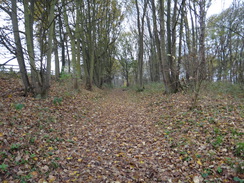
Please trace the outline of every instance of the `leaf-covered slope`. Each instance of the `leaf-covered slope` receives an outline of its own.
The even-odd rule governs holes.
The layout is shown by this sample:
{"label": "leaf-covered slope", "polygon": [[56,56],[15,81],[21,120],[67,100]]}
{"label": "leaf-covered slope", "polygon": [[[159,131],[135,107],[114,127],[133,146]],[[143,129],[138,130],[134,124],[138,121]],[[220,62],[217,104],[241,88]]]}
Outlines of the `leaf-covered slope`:
{"label": "leaf-covered slope", "polygon": [[[0,113],[0,182],[7,182],[115,182],[229,182],[240,182],[244,179],[243,172],[243,125],[244,117],[243,111],[244,107],[242,103],[231,98],[206,96],[202,98],[198,109],[189,112],[189,96],[180,94],[168,96],[159,94],[137,93],[119,90],[87,92],[82,90],[80,93],[67,91],[57,83],[51,93],[51,97],[45,100],[35,99],[31,97],[24,98],[15,91],[1,97],[0,102],[3,106]],[[8,80],[1,80],[1,86],[9,86]]]}

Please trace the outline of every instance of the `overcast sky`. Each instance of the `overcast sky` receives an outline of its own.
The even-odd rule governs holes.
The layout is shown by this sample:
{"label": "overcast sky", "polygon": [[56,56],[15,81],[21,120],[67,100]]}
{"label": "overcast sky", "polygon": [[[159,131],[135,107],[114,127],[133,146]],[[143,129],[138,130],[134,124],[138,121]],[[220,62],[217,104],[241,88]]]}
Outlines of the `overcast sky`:
{"label": "overcast sky", "polygon": [[[212,0],[212,4],[208,10],[207,14],[207,18],[208,17],[214,14],[217,14],[221,12],[225,9],[229,7],[233,1],[234,0]],[[10,56],[6,57],[8,58],[3,58],[3,55],[0,54],[0,64],[1,64],[5,62],[9,59],[12,57]],[[13,61],[15,60],[12,61],[7,64],[12,64],[16,65],[17,63],[17,61]],[[0,21],[1,19],[0,24],[1,24],[3,17],[1,15],[0,17]],[[2,53],[3,49],[4,48],[0,47],[1,50],[0,50]]]}
{"label": "overcast sky", "polygon": [[212,0],[212,4],[208,10],[207,15],[208,16],[210,16],[214,14],[218,14],[222,12],[223,10],[228,8],[231,4],[234,1],[232,0]]}

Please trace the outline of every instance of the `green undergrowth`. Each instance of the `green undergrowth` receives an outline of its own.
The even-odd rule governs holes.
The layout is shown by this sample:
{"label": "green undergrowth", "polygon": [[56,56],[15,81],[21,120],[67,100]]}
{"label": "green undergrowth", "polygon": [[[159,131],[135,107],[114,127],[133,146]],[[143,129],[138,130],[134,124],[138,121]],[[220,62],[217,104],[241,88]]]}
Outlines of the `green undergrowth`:
{"label": "green undergrowth", "polygon": [[229,82],[213,82],[211,83],[203,83],[204,87],[203,91],[208,92],[210,92],[214,94],[223,95],[230,95],[236,98],[240,98],[244,99],[244,84],[233,84]]}
{"label": "green undergrowth", "polygon": [[162,92],[163,94],[164,90],[164,87],[163,83],[155,82],[151,83],[149,83],[145,85],[145,93],[159,93],[157,92],[161,93]]}

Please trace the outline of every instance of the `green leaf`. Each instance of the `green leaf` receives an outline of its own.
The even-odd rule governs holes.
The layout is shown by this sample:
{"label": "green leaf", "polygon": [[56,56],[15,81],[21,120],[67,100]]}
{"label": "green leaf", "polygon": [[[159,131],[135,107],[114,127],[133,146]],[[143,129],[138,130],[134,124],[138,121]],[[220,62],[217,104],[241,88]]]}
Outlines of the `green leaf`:
{"label": "green leaf", "polygon": [[220,175],[223,171],[221,167],[218,167],[217,170],[217,171]]}
{"label": "green leaf", "polygon": [[203,178],[207,178],[208,177],[208,173],[201,173],[201,174]]}
{"label": "green leaf", "polygon": [[22,110],[20,109],[24,108],[24,104],[17,103],[19,104],[15,104],[15,109],[18,110]]}
{"label": "green leaf", "polygon": [[7,165],[3,163],[0,165],[0,170],[5,171],[7,171],[8,165]]}
{"label": "green leaf", "polygon": [[234,181],[241,182],[239,183],[244,183],[244,180],[239,178],[240,177],[234,177]]}
{"label": "green leaf", "polygon": [[16,150],[20,148],[21,145],[19,144],[11,144],[10,150],[11,149],[12,150]]}
{"label": "green leaf", "polygon": [[62,97],[54,97],[53,102],[53,104],[58,105],[59,103],[60,105],[63,100]]}

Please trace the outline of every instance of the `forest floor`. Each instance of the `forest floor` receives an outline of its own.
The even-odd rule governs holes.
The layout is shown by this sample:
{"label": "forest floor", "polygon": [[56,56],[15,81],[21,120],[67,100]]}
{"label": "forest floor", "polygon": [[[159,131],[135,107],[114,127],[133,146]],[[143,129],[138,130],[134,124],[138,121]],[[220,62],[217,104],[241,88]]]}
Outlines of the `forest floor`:
{"label": "forest floor", "polygon": [[191,101],[191,95],[182,93],[170,95],[163,95],[162,91],[147,89],[143,92],[136,92],[132,90],[118,89],[102,90],[96,89],[92,93],[84,90],[76,91],[68,91],[69,83],[57,82],[52,85],[50,97],[46,99],[41,99],[21,96],[20,86],[17,78],[6,76],[0,76],[0,182],[8,183],[15,182],[61,183],[76,182],[86,182],[128,183],[139,182],[151,183],[156,182],[175,183],[191,182],[195,183],[206,182],[244,182],[244,97],[230,95],[226,93],[213,94],[209,92],[201,93],[197,109],[189,110]]}

